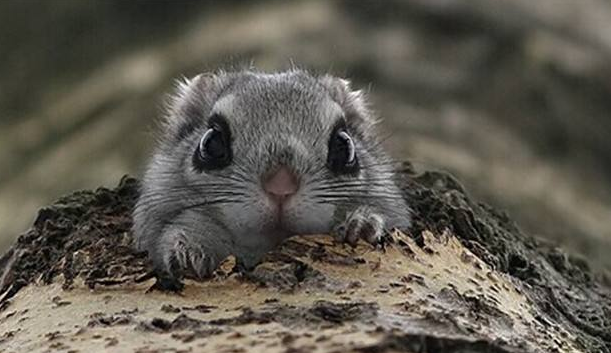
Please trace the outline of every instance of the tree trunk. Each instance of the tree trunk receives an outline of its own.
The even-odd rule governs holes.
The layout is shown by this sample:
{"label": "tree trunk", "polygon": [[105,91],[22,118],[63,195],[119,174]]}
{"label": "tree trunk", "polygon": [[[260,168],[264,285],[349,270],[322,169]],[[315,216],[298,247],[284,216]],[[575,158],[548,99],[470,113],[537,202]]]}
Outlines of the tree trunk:
{"label": "tree trunk", "polygon": [[32,226],[0,261],[3,268],[0,301],[0,352],[90,351],[187,352],[193,351],[230,352],[258,351],[267,352],[611,352],[611,291],[607,280],[592,273],[585,261],[571,256],[550,245],[522,234],[507,216],[470,200],[460,185],[448,175],[432,172],[416,175],[406,167],[405,190],[414,211],[414,224],[408,233],[392,232],[381,250],[362,243],[353,248],[335,243],[326,235],[290,238],[252,271],[240,272],[233,258],[227,259],[208,282],[187,281],[179,293],[163,291],[147,266],[145,254],[131,252],[130,212],[137,194],[137,181],[125,177],[115,190],[102,189],[74,193],[41,210]]}

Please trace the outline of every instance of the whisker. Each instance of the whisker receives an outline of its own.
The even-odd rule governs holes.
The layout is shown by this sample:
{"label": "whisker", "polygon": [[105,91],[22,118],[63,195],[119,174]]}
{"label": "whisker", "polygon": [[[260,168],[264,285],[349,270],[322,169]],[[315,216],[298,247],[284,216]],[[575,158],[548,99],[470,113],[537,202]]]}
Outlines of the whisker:
{"label": "whisker", "polygon": [[321,194],[313,195],[313,198],[326,199],[362,199],[367,198],[372,199],[395,200],[404,200],[405,198],[399,195],[390,195],[371,194],[361,193],[357,194],[353,193],[337,193],[335,194]]}

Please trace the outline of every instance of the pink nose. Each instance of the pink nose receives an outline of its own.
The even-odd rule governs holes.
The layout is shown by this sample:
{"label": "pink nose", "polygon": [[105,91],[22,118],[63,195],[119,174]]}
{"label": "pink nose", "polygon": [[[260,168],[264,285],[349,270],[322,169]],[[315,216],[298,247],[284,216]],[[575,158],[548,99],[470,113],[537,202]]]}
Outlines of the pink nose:
{"label": "pink nose", "polygon": [[284,165],[263,182],[263,188],[267,194],[277,202],[282,202],[289,197],[297,192],[299,188],[299,182],[296,176],[286,167]]}

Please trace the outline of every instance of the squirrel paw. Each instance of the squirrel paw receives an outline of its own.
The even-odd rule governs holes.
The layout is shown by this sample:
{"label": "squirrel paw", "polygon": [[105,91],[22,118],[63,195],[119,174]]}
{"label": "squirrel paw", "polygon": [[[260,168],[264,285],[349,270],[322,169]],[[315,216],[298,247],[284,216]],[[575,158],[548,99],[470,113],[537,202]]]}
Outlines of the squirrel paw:
{"label": "squirrel paw", "polygon": [[370,207],[362,206],[347,214],[346,219],[336,227],[335,233],[338,240],[349,244],[355,246],[359,239],[363,239],[369,243],[375,245],[379,244],[385,233],[385,224],[383,216],[371,210]]}
{"label": "squirrel paw", "polygon": [[183,232],[175,232],[172,237],[171,247],[165,251],[164,260],[166,268],[171,275],[175,277],[186,277],[201,280],[210,277],[218,264],[218,260],[208,252],[201,246],[193,243],[189,241]]}

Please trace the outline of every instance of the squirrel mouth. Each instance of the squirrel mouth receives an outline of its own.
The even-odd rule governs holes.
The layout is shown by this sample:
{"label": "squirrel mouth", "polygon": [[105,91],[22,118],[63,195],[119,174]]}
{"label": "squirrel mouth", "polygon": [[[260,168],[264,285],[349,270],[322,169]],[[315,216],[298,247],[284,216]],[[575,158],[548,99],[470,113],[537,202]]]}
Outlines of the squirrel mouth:
{"label": "squirrel mouth", "polygon": [[274,230],[283,231],[288,231],[286,222],[281,212],[277,212],[274,216],[274,218],[272,222],[272,227]]}
{"label": "squirrel mouth", "polygon": [[288,234],[292,234],[291,227],[288,223],[282,207],[278,207],[273,214],[272,218],[269,223],[269,225],[271,232],[284,236]]}
{"label": "squirrel mouth", "polygon": [[286,235],[287,234],[292,234],[291,218],[288,213],[290,212],[292,201],[292,197],[285,197],[282,199],[272,198],[268,198],[266,221],[267,227],[270,232]]}

